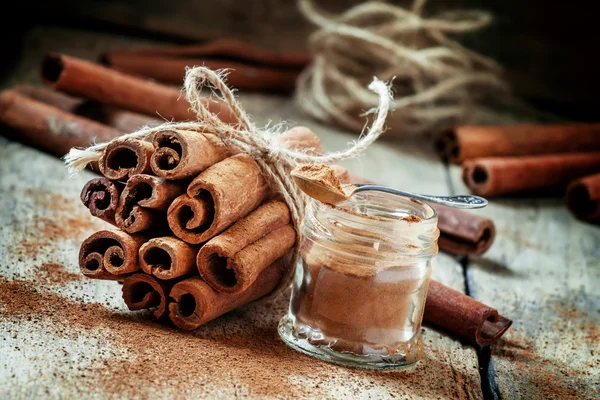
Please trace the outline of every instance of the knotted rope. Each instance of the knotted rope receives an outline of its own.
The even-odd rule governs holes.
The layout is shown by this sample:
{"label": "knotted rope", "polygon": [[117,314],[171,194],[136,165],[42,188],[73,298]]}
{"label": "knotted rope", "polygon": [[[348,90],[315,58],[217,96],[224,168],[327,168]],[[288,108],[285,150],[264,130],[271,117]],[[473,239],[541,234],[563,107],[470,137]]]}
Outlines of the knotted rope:
{"label": "knotted rope", "polygon": [[[255,159],[265,177],[280,194],[290,209],[293,224],[298,232],[306,203],[306,196],[295,184],[290,175],[291,170],[301,163],[334,163],[357,156],[369,147],[383,132],[386,119],[392,100],[390,89],[386,84],[375,78],[368,87],[379,98],[378,107],[371,111],[377,114],[369,130],[345,150],[321,155],[309,155],[304,152],[291,150],[282,146],[278,139],[282,128],[268,129],[259,129],[251,120],[235,97],[232,90],[225,84],[225,73],[214,71],[205,67],[195,67],[187,70],[184,86],[186,98],[197,117],[198,121],[188,122],[168,122],[159,126],[143,128],[135,132],[121,136],[117,139],[147,139],[159,131],[179,129],[200,132],[209,132],[220,138],[230,149],[247,153]],[[82,149],[73,148],[65,157],[65,162],[72,175],[81,172],[88,164],[99,160],[108,143],[101,143]],[[231,125],[222,121],[205,106],[201,93],[202,87],[207,87],[226,104],[237,119],[237,125]],[[288,268],[289,275],[284,279],[285,287],[289,282],[294,268]],[[298,240],[293,259],[297,260]]]}
{"label": "knotted rope", "polygon": [[444,128],[464,121],[474,103],[493,93],[497,96],[508,97],[508,88],[500,77],[502,69],[496,62],[464,47],[447,35],[473,32],[491,24],[491,14],[478,11],[462,11],[448,12],[426,19],[421,14],[427,0],[415,0],[411,9],[373,1],[360,4],[338,16],[328,15],[315,9],[311,0],[299,0],[300,9],[309,20],[321,28],[310,36],[309,46],[315,55],[313,63],[299,76],[296,95],[299,106],[308,113],[319,120],[336,123],[350,129],[361,129],[365,123],[360,112],[376,106],[378,98],[365,88],[373,75],[385,81],[394,80],[393,88],[396,99],[388,124],[396,131],[423,132]]}

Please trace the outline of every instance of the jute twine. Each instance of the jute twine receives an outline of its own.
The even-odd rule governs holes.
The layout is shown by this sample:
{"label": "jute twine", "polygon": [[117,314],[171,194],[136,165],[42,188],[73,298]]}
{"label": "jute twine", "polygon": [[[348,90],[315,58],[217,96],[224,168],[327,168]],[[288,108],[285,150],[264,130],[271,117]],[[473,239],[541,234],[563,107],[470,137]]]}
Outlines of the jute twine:
{"label": "jute twine", "polygon": [[365,88],[374,75],[385,81],[394,80],[393,89],[396,100],[388,123],[394,131],[421,133],[448,127],[464,121],[469,114],[473,104],[492,93],[496,96],[508,96],[508,88],[500,77],[502,69],[496,62],[464,47],[447,35],[475,32],[491,23],[490,13],[477,11],[460,11],[448,12],[429,18],[421,16],[426,0],[415,0],[411,9],[373,1],[360,4],[337,16],[317,11],[311,0],[299,0],[300,9],[309,20],[320,28],[310,38],[309,44],[315,60],[298,78],[296,95],[299,106],[317,119],[338,124],[350,129],[359,130],[364,126],[365,120],[361,112],[375,107],[379,99]]}
{"label": "jute twine", "polygon": [[[284,130],[282,125],[269,129],[260,129],[251,120],[225,82],[226,72],[212,70],[205,67],[195,67],[187,70],[184,86],[186,98],[197,117],[197,121],[187,122],[168,122],[155,127],[145,127],[133,133],[122,135],[117,139],[149,139],[154,134],[160,131],[177,129],[212,133],[221,139],[230,149],[247,153],[255,159],[265,177],[279,192],[289,208],[294,226],[298,233],[308,198],[296,185],[290,175],[291,170],[299,164],[310,163],[334,163],[357,156],[365,150],[382,134],[392,99],[389,86],[376,78],[367,86],[378,98],[378,107],[371,112],[376,114],[373,123],[366,133],[344,150],[320,155],[310,155],[305,152],[291,150],[282,146],[278,137]],[[73,148],[64,158],[69,171],[73,174],[80,173],[88,164],[98,161],[109,143],[101,143],[82,149]],[[228,105],[238,122],[234,125],[223,122],[205,106],[201,92],[203,87],[209,87],[215,95]],[[288,268],[278,292],[288,287],[293,275],[294,266],[298,256],[299,240],[297,240],[293,258],[292,267]]]}

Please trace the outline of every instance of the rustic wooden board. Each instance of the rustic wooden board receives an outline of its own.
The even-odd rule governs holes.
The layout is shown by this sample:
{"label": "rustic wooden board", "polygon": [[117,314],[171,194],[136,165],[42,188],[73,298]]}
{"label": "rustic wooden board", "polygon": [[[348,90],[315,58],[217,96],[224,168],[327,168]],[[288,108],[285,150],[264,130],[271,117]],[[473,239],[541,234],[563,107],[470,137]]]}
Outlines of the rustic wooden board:
{"label": "rustic wooden board", "polygon": [[[492,201],[482,213],[494,219],[498,232],[496,243],[483,257],[471,259],[467,271],[468,283],[472,296],[496,308],[507,317],[514,320],[513,326],[499,342],[491,347],[494,375],[500,394],[505,398],[529,398],[590,399],[600,397],[600,331],[598,325],[600,321],[600,227],[578,222],[566,209],[561,199],[501,199]],[[457,192],[467,192],[461,181],[459,167],[451,167],[451,177]]]}
{"label": "rustic wooden board", "polygon": [[[276,335],[277,321],[287,310],[287,298],[283,297],[237,310],[190,333],[183,333],[166,325],[150,322],[147,314],[128,312],[120,299],[120,284],[84,279],[78,272],[77,255],[80,242],[90,233],[107,226],[102,222],[93,220],[78,200],[79,191],[91,173],[70,179],[59,160],[0,137],[0,194],[3,206],[0,210],[0,350],[0,398],[40,397],[69,398],[80,396],[99,398],[114,397],[168,398],[172,397],[213,398],[247,397],[342,398],[482,398],[475,350],[430,329],[423,329],[424,361],[412,372],[380,372],[343,368],[304,356],[286,347]],[[432,153],[421,145],[389,143],[375,144],[365,156],[346,163],[354,172],[390,185],[443,194],[448,192],[443,166],[435,162]],[[35,28],[25,42],[24,56],[4,85],[37,81],[37,61],[45,51],[53,50],[92,59],[101,51],[128,40],[67,30]],[[259,123],[283,119],[295,124],[309,125],[319,133],[327,150],[339,149],[355,138],[338,130],[316,124],[299,114],[290,99],[243,94],[242,102]],[[435,261],[433,277],[459,290],[465,290],[461,268],[452,257],[440,253]]]}

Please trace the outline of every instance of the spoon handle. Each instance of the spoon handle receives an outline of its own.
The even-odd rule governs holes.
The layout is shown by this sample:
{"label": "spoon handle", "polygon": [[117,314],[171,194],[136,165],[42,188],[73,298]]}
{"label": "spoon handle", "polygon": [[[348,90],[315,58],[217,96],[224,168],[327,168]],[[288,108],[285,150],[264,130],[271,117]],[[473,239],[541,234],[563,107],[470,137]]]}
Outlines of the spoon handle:
{"label": "spoon handle", "polygon": [[384,192],[412,198],[419,200],[440,204],[451,207],[465,209],[471,209],[482,208],[489,204],[487,200],[481,197],[472,195],[446,196],[439,196],[427,195],[398,190],[384,186],[369,184],[353,184],[356,188],[353,193],[371,190]]}

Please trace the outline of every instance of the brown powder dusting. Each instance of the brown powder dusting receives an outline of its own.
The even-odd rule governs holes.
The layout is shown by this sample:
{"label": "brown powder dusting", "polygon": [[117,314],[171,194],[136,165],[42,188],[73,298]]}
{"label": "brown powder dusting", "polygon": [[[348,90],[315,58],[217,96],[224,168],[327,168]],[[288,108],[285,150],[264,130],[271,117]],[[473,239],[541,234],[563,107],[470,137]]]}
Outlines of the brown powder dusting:
{"label": "brown powder dusting", "polygon": [[[427,387],[422,384],[425,377],[434,374],[441,379],[461,379],[467,385],[479,386],[470,371],[450,370],[445,363],[453,356],[444,349],[426,352],[426,360],[411,373],[401,372],[382,372],[347,369],[313,359],[288,348],[278,337],[276,329],[278,317],[287,309],[287,299],[283,297],[273,301],[240,309],[209,323],[194,333],[184,333],[173,328],[146,320],[146,314],[111,310],[100,304],[65,297],[33,282],[22,280],[10,281],[0,276],[0,319],[9,322],[5,331],[8,336],[21,338],[20,324],[35,323],[36,336],[42,334],[47,339],[45,352],[63,352],[66,357],[73,351],[70,347],[54,348],[55,344],[82,340],[91,346],[84,362],[71,362],[53,367],[53,379],[74,387],[81,393],[100,393],[104,396],[136,397],[229,397],[325,398],[332,393],[359,396],[377,387],[389,397],[418,392],[434,397],[455,397],[452,386],[444,385]],[[13,340],[13,351],[21,351],[22,342]],[[56,387],[55,381],[39,383]],[[411,386],[422,389],[406,390]]]}
{"label": "brown powder dusting", "polygon": [[45,263],[40,267],[36,273],[35,277],[39,282],[54,283],[63,283],[82,280],[84,277],[80,272],[74,273],[69,271],[63,266],[57,263]]}
{"label": "brown powder dusting", "polygon": [[421,218],[415,215],[411,215],[404,217],[401,219],[410,223],[416,223],[421,222]]}

